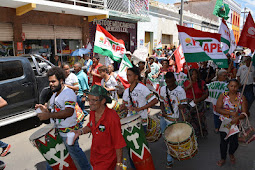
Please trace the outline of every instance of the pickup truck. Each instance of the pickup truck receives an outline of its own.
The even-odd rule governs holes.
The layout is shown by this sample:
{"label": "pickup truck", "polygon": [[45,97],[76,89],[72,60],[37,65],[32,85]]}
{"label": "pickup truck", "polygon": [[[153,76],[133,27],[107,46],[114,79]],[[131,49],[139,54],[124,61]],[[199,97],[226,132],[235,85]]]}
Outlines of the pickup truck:
{"label": "pickup truck", "polygon": [[0,127],[35,116],[36,114],[34,109],[35,103],[44,103],[48,101],[51,95],[48,79],[46,74],[49,69],[55,65],[46,60],[42,57],[38,55],[25,55],[27,56],[15,57],[0,57],[0,96],[5,99],[8,103],[8,105],[0,109]]}

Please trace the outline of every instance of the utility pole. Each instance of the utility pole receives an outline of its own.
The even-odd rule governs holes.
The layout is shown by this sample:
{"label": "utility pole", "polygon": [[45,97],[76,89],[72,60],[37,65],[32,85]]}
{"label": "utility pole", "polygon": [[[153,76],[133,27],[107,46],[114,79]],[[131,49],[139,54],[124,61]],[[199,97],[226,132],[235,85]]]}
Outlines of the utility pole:
{"label": "utility pole", "polygon": [[246,13],[250,13],[248,12],[246,12],[246,8],[247,10],[246,6],[244,9],[244,12],[240,12],[244,14],[243,19],[243,27],[245,23]]}
{"label": "utility pole", "polygon": [[183,12],[184,4],[184,0],[181,0],[181,4],[180,15],[180,24],[182,27],[183,23]]}

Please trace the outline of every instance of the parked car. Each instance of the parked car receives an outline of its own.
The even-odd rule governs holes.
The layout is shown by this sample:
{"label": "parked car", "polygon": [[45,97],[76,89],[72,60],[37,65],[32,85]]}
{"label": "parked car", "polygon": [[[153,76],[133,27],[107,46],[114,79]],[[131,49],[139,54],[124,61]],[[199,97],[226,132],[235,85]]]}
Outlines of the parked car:
{"label": "parked car", "polygon": [[36,115],[34,108],[36,103],[44,103],[48,101],[52,93],[49,87],[48,79],[46,75],[48,70],[54,65],[42,57],[38,55],[27,55],[19,57],[0,57],[0,94],[8,103],[8,105],[0,109],[0,127],[9,124],[32,117]]}

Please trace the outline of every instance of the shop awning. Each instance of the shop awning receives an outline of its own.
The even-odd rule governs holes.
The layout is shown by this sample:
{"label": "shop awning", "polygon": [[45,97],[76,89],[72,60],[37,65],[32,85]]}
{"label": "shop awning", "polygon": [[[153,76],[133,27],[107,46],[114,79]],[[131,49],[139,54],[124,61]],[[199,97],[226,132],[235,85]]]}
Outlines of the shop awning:
{"label": "shop awning", "polygon": [[48,0],[0,0],[0,6],[4,7],[15,8],[16,8],[32,3],[36,4],[36,8],[34,10],[40,11],[51,12],[69,14],[84,16],[87,16],[104,15],[108,16],[108,11],[103,9],[99,9],[88,7],[81,6],[70,4],[63,3],[50,1]]}

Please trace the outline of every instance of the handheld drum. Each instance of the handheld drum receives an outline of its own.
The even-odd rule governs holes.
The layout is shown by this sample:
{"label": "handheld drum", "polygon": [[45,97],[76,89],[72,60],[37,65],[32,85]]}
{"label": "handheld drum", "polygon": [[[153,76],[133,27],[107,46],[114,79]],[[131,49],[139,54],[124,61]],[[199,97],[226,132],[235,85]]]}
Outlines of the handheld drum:
{"label": "handheld drum", "polygon": [[38,130],[31,135],[29,139],[32,144],[37,148],[52,168],[54,170],[71,170],[69,169],[75,170],[77,169],[61,137],[58,132],[54,126],[54,124],[50,124]]}
{"label": "handheld drum", "polygon": [[169,154],[173,157],[179,160],[186,160],[191,158],[194,157],[197,152],[197,146],[198,146],[194,132],[193,128],[189,123],[185,122],[178,122],[170,125],[166,128],[163,135],[168,151]]}
{"label": "handheld drum", "polygon": [[148,142],[155,142],[159,140],[161,136],[160,121],[156,116],[154,116],[148,115],[148,120],[147,129],[146,138]]}
{"label": "handheld drum", "polygon": [[120,104],[117,102],[119,101],[113,100],[112,99],[112,103],[108,104],[106,104],[108,108],[113,109],[116,111],[120,118],[121,119],[125,117],[126,117],[127,114],[125,110],[122,110],[121,112],[120,108]]}
{"label": "handheld drum", "polygon": [[125,140],[130,153],[130,156],[133,161],[135,166],[137,170],[155,170],[152,158],[144,132],[143,127],[141,123],[142,120],[140,115],[135,115],[121,119],[121,122],[122,134]]}

